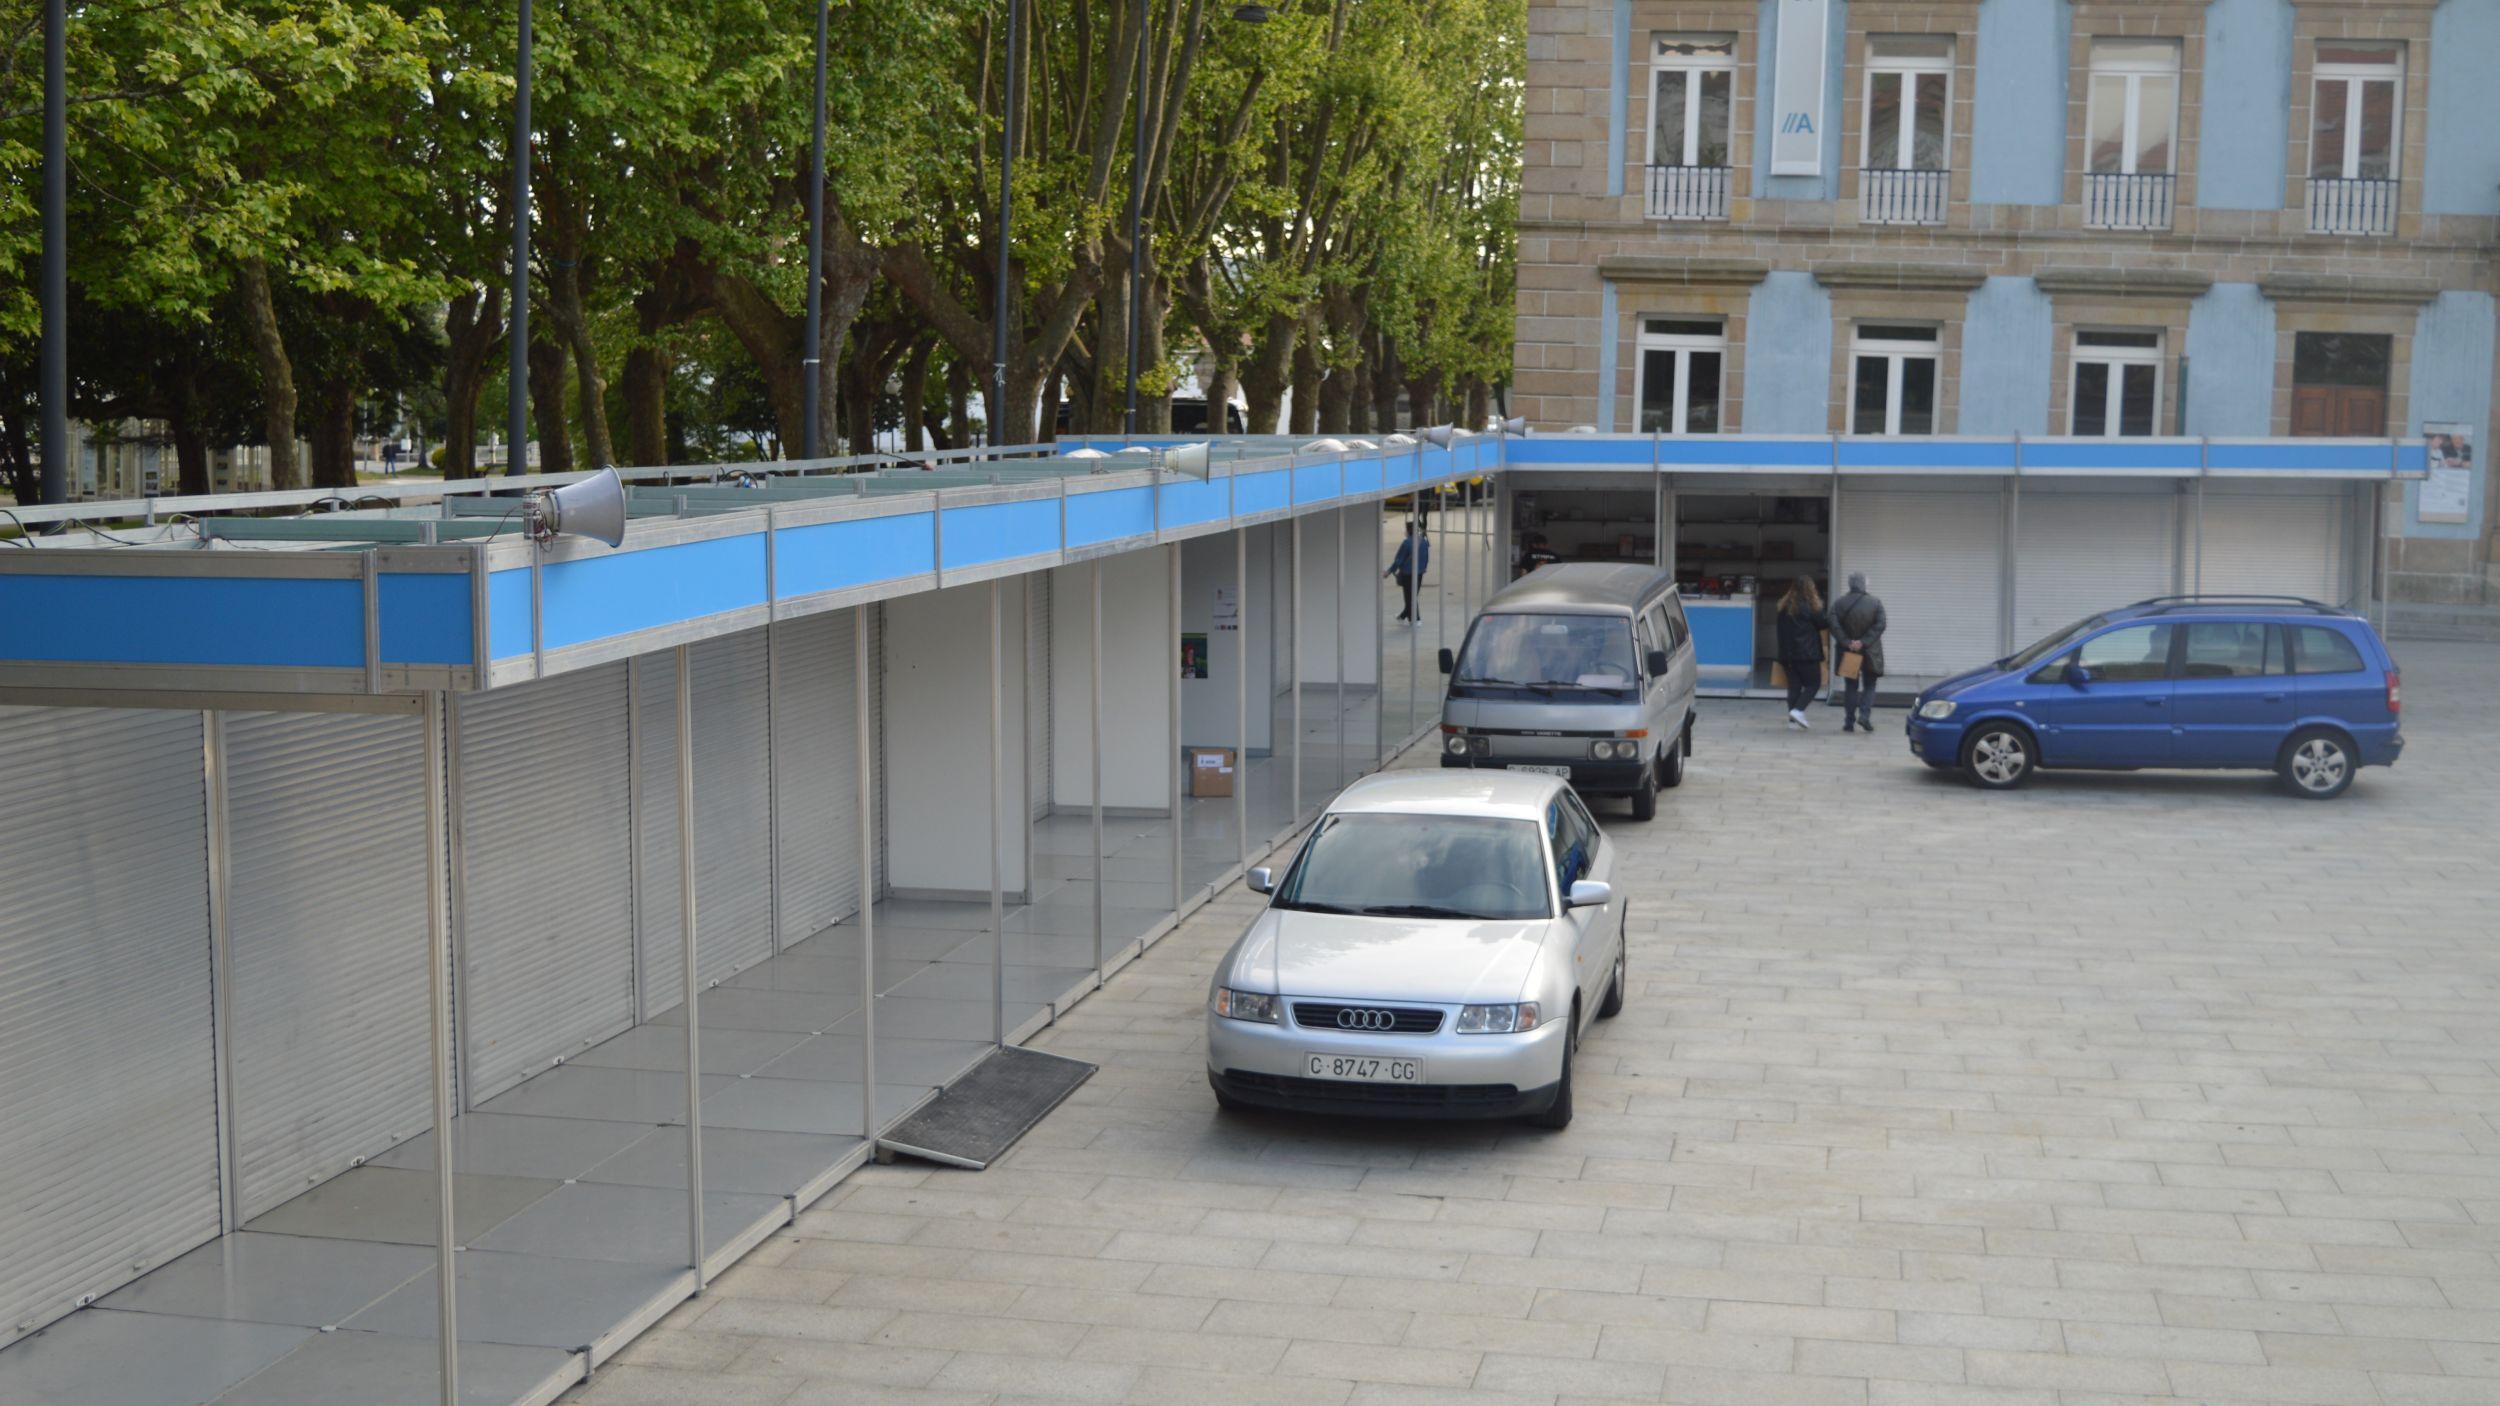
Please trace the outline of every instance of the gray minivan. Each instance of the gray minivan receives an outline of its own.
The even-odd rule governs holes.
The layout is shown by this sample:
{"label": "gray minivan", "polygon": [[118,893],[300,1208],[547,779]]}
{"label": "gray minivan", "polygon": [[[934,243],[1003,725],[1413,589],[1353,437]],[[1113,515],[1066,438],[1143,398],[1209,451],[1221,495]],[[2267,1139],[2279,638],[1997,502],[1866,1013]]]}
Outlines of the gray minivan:
{"label": "gray minivan", "polygon": [[1638,565],[1564,564],[1541,568],[1494,595],[1471,625],[1459,651],[1441,650],[1439,667],[1449,679],[1442,721],[1444,767],[1526,770],[1565,776],[1583,796],[1626,795],[1640,821],[1654,818],[1658,790],[1680,785],[1690,752],[1697,671],[1690,629],[1670,571]]}

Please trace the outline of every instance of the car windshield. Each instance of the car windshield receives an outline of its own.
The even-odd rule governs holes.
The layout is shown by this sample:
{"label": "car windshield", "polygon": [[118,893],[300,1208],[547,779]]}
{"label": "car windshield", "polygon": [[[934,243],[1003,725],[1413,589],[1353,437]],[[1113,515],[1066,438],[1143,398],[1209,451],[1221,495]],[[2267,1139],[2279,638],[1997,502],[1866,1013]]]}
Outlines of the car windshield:
{"label": "car windshield", "polygon": [[1273,906],[1289,910],[1381,917],[1517,920],[1551,916],[1541,837],[1534,821],[1479,817],[1380,813],[1343,813],[1326,816],[1278,890]]}
{"label": "car windshield", "polygon": [[2036,662],[2052,655],[2074,642],[2080,635],[2099,628],[2109,622],[2106,616],[2095,615],[2051,634],[2004,661],[2002,667],[2017,670],[2027,668]]}
{"label": "car windshield", "polygon": [[1594,695],[1610,698],[1629,696],[1635,685],[1630,621],[1622,616],[1565,614],[1489,614],[1477,620],[1452,677],[1453,692],[1463,695]]}

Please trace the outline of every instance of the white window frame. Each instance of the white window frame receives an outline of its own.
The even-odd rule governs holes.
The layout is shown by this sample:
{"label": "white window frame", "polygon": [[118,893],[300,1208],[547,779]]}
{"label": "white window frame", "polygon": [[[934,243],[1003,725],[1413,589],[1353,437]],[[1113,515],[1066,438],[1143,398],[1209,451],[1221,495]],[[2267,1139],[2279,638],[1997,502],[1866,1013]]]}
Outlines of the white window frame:
{"label": "white window frame", "polygon": [[1634,407],[1635,427],[1639,426],[1647,401],[1648,352],[1665,351],[1673,353],[1672,390],[1667,435],[1693,434],[1689,426],[1691,365],[1693,353],[1716,353],[1719,358],[1719,428],[1714,433],[1726,432],[1726,395],[1729,376],[1728,345],[1724,321],[1715,335],[1650,331],[1651,321],[1707,321],[1711,319],[1664,316],[1641,319],[1635,354],[1636,379]]}
{"label": "white window frame", "polygon": [[[2089,173],[2094,136],[2100,129],[2100,78],[2119,77],[2125,82],[2120,161],[2116,173],[2097,172],[2093,174],[2176,174],[2179,134],[2182,63],[2181,46],[2177,40],[2160,41],[2095,38],[2087,77],[2086,168]],[[2143,105],[2142,84],[2146,77],[2170,78],[2170,141],[2167,145],[2168,159],[2162,171],[2148,173],[2137,170]],[[2103,49],[2114,43],[2165,42],[2170,53],[2166,64],[2137,59],[2103,58]]]}
{"label": "white window frame", "polygon": [[[2166,378],[2163,371],[2167,336],[2157,329],[2106,327],[2075,330],[2069,369],[2069,435],[2085,435],[2077,426],[2082,399],[2080,371],[2087,364],[2102,364],[2112,368],[2104,392],[2104,419],[2100,438],[2142,437],[2126,435],[2122,427],[2124,369],[2129,366],[2148,366],[2152,369],[2154,395],[2149,436],[2159,435],[2166,401]],[[2087,346],[2084,339],[2098,334],[2145,335],[2149,330],[2155,341],[2151,347]]]}
{"label": "white window frame", "polygon": [[[1690,75],[1684,80],[1684,151],[1664,165],[1690,167],[1697,166],[1702,105],[1702,75],[1713,71],[1727,74],[1729,87],[1729,129],[1726,140],[1730,168],[1734,162],[1734,124],[1739,96],[1737,92],[1736,35],[1716,33],[1675,33],[1654,36],[1646,143],[1646,166],[1662,165],[1657,147],[1659,130],[1657,111],[1665,75],[1672,72]],[[1730,52],[1724,55],[1689,55],[1664,52],[1668,45],[1676,43],[1726,43]]]}
{"label": "white window frame", "polygon": [[[2345,111],[2343,127],[2344,147],[2335,176],[2313,176],[2309,179],[2401,179],[2402,173],[2406,48],[2402,42],[2388,43],[2385,61],[2368,63],[2320,62],[2313,65],[2311,101],[2311,142],[2315,144],[2318,103],[2323,83],[2343,82]],[[2388,173],[2384,178],[2359,176],[2365,85],[2373,81],[2391,84]],[[2316,170],[2317,158],[2313,149],[2310,162],[2312,172]],[[2318,41],[2340,43],[2353,41]]]}
{"label": "white window frame", "polygon": [[[1947,37],[1947,52],[1941,56],[1882,54],[1879,50],[1885,36],[1868,37],[1860,128],[1862,148],[1860,166],[1868,170],[1923,170],[1911,164],[1915,151],[1916,86],[1919,76],[1942,75],[1944,88],[1942,108],[1943,118],[1938,171],[1952,170],[1954,90],[1954,70],[1958,53],[1958,39]],[[1873,92],[1879,76],[1896,75],[1902,79],[1903,100],[1895,136],[1895,150],[1889,162],[1878,162],[1874,151]],[[1896,36],[1903,38],[1923,38],[1932,36]]]}
{"label": "white window frame", "polygon": [[[1866,337],[1858,327],[1852,327],[1849,372],[1844,385],[1851,434],[1899,436],[1903,401],[1904,364],[1912,358],[1923,358],[1934,362],[1932,417],[1941,421],[1944,386],[1942,360],[1943,340],[1941,327],[1931,327],[1933,338],[1922,340]],[[1865,357],[1884,358],[1888,364],[1884,425],[1879,431],[1859,426],[1856,391],[1858,362]],[[1905,326],[1914,324],[1885,322],[1874,325]]]}

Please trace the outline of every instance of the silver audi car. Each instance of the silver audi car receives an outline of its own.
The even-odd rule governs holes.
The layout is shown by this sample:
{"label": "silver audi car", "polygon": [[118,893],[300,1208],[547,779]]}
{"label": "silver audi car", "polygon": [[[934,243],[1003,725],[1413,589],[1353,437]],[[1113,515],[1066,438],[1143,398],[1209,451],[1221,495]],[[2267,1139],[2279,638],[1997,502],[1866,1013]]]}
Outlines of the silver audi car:
{"label": "silver audi car", "polygon": [[1625,994],[1625,907],[1610,885],[1614,849],[1564,779],[1519,771],[1447,771],[1378,773],[1345,789],[1324,813],[1280,882],[1264,867],[1249,874],[1252,890],[1271,895],[1270,906],[1219,961],[1211,984],[1207,1021],[1208,1076],[1220,1106],[1405,1117],[1521,1117],[1557,1129],[1571,1121],[1573,1054],[1588,1022],[1618,1013]]}

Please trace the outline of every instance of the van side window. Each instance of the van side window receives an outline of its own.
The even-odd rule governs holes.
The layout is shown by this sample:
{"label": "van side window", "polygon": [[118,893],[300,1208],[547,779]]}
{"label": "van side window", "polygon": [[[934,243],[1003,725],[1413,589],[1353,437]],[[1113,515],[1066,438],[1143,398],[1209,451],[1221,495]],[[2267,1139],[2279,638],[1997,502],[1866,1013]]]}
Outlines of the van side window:
{"label": "van side window", "polygon": [[1652,629],[1650,617],[1644,614],[1635,620],[1635,632],[1639,667],[1645,676],[1648,672],[1648,655],[1658,648],[1657,638]]}
{"label": "van side window", "polygon": [[2108,682],[2160,680],[2168,676],[2173,625],[2131,625],[2108,631],[2085,642],[2077,652],[2077,660],[2097,679]]}
{"label": "van side window", "polygon": [[2367,667],[2360,652],[2343,633],[2328,627],[2311,625],[2288,627],[2294,637],[2293,672],[2303,675],[2363,672]]}
{"label": "van side window", "polygon": [[1689,622],[1684,606],[1679,596],[1670,596],[1666,602],[1668,616],[1676,644],[1680,647],[1690,640]]}

